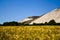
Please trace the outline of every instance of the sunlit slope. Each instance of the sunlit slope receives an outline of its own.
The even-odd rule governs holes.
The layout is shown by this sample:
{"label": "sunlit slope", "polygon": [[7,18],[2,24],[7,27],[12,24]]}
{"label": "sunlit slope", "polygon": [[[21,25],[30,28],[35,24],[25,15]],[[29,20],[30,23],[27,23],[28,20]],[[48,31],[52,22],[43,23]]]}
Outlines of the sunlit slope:
{"label": "sunlit slope", "polygon": [[60,8],[56,8],[58,9],[55,9],[49,12],[35,20],[30,23],[30,24],[37,23],[42,23],[49,22],[51,20],[55,20],[56,23],[60,23]]}
{"label": "sunlit slope", "polygon": [[0,40],[60,40],[60,26],[1,26],[0,29]]}

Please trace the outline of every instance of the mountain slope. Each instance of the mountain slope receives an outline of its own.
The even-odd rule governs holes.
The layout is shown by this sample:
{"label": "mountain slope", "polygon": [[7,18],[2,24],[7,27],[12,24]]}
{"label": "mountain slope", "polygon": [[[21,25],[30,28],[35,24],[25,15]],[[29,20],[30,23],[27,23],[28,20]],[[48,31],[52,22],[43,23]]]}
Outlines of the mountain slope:
{"label": "mountain slope", "polygon": [[55,20],[57,22],[55,23],[60,23],[60,8],[58,8],[51,11],[52,12],[47,13],[41,17],[40,17],[37,19],[31,22],[30,24],[37,23],[42,23],[49,22],[51,20]]}
{"label": "mountain slope", "polygon": [[19,22],[21,23],[28,24],[32,22],[34,20],[40,17],[38,16],[32,16],[28,17],[24,19],[21,21]]}

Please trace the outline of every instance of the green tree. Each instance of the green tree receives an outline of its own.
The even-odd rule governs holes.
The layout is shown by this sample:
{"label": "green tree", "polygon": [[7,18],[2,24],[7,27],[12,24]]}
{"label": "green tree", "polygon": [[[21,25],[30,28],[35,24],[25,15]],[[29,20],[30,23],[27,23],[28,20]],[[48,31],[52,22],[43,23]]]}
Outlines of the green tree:
{"label": "green tree", "polygon": [[47,23],[51,25],[52,25],[56,24],[55,20],[51,20]]}
{"label": "green tree", "polygon": [[11,22],[5,22],[4,21],[3,26],[18,26],[18,22],[13,21]]}
{"label": "green tree", "polygon": [[1,27],[3,25],[1,24],[0,24]]}
{"label": "green tree", "polygon": [[45,21],[44,25],[48,25],[47,21],[46,23]]}

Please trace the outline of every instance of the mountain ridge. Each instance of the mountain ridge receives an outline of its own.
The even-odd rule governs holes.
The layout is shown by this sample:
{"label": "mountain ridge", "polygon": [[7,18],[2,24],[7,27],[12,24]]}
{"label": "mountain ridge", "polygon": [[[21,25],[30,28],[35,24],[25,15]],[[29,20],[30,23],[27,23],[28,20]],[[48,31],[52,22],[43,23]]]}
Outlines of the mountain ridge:
{"label": "mountain ridge", "polygon": [[32,16],[28,17],[21,21],[19,22],[21,23],[30,24],[37,23],[35,24],[42,23],[49,22],[51,20],[55,20],[57,22],[55,23],[60,23],[60,7],[58,8],[57,8],[51,11],[40,16]]}
{"label": "mountain ridge", "polygon": [[60,23],[60,8],[56,8],[58,9],[55,9],[47,13],[41,17],[40,17],[29,24],[38,23],[43,23],[51,21],[49,20],[54,20],[58,23]]}

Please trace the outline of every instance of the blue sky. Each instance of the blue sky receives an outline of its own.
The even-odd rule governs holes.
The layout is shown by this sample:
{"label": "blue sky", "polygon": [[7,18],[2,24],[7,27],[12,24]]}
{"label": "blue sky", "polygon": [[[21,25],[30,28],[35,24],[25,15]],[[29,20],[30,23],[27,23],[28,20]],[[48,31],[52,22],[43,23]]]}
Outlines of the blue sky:
{"label": "blue sky", "polygon": [[52,10],[58,7],[60,7],[60,0],[0,0],[0,23],[12,21],[19,21],[29,16],[39,16]]}

